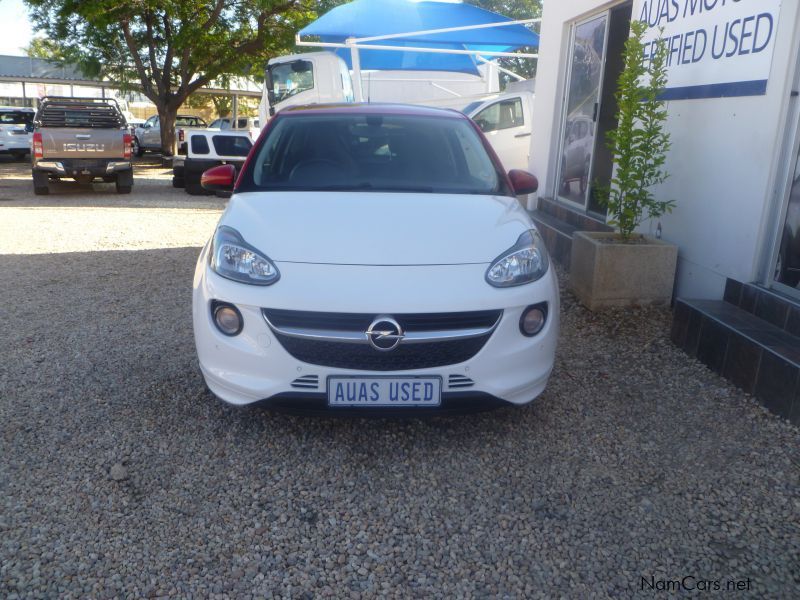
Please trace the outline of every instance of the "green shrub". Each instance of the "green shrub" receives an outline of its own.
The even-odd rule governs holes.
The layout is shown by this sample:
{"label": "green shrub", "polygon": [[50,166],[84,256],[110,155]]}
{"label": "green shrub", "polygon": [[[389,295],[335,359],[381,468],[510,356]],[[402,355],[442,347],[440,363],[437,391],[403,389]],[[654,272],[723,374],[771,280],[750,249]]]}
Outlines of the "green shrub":
{"label": "green shrub", "polygon": [[666,154],[670,147],[669,134],[663,130],[667,115],[664,102],[658,99],[666,84],[666,70],[667,48],[663,39],[658,42],[651,57],[645,57],[643,40],[646,24],[639,21],[631,21],[631,35],[625,44],[623,70],[617,82],[618,128],[607,133],[607,143],[614,156],[615,168],[610,187],[597,188],[598,198],[609,210],[609,224],[618,228],[622,241],[630,241],[634,231],[646,217],[657,218],[672,211],[674,201],[655,200],[651,187],[664,182],[668,176],[664,169]]}

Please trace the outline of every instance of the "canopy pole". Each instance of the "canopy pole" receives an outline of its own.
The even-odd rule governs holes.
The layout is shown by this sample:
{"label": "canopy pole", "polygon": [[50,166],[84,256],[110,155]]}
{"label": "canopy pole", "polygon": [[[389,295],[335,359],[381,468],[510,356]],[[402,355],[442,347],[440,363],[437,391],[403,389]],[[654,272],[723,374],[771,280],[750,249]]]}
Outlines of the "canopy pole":
{"label": "canopy pole", "polygon": [[497,70],[506,74],[514,78],[519,81],[523,81],[527,79],[510,70],[499,65],[494,61],[490,61],[479,55],[475,57],[480,61],[486,64],[493,65]]}
{"label": "canopy pole", "polygon": [[359,51],[358,47],[354,42],[353,38],[348,38],[346,41],[346,45],[350,50],[353,75],[353,79],[355,98],[356,102],[360,103],[364,101],[363,96],[360,61]]}
{"label": "canopy pole", "polygon": [[358,49],[387,51],[410,52],[451,54],[475,56],[473,55],[479,55],[499,57],[529,58],[538,58],[538,54],[477,50],[464,50],[420,47],[400,46],[368,45],[359,45],[355,43],[343,43],[309,42],[299,40],[299,36],[296,42],[296,46],[307,47],[344,48],[350,48],[352,57],[352,49],[358,48]]}
{"label": "canopy pole", "polygon": [[412,32],[407,32],[357,38],[355,42],[360,43],[372,41],[384,40],[428,35],[472,30],[515,25],[526,25],[540,22],[541,18],[535,18],[531,19],[513,20],[506,21],[454,27],[423,30]]}

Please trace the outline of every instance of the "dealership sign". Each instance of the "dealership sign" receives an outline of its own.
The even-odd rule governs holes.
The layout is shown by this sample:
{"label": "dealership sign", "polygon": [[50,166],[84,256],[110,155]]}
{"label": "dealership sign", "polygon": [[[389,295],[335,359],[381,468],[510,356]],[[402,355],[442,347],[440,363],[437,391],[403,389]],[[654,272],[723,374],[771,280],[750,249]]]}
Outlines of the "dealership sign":
{"label": "dealership sign", "polygon": [[635,0],[632,16],[649,25],[645,35],[645,54],[652,54],[658,39],[663,38],[667,46],[668,83],[662,98],[670,100],[757,95],[765,94],[777,35],[780,0]]}

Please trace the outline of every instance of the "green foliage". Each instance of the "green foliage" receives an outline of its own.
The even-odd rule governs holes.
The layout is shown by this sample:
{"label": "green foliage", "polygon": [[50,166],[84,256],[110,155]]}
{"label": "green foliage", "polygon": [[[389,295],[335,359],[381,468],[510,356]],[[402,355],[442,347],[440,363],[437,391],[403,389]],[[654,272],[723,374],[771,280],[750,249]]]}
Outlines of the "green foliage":
{"label": "green foliage", "polygon": [[65,58],[59,45],[48,38],[34,37],[27,46],[22,49],[28,57],[60,62],[64,61]]}
{"label": "green foliage", "polygon": [[669,134],[663,129],[667,114],[663,101],[658,99],[667,82],[666,66],[667,48],[663,41],[659,42],[652,57],[645,57],[643,40],[646,24],[639,21],[631,21],[631,37],[626,41],[624,53],[624,68],[618,80],[616,98],[618,105],[618,127],[607,134],[608,144],[614,155],[615,170],[610,187],[597,189],[598,199],[608,207],[610,215],[609,223],[618,228],[623,241],[629,241],[634,231],[646,217],[657,218],[672,211],[674,200],[657,200],[651,190],[653,186],[663,183],[669,177],[664,167],[670,144]]}
{"label": "green foliage", "polygon": [[[468,3],[516,20],[540,18],[542,11],[542,0],[466,0]],[[534,78],[536,74],[537,59],[502,57],[497,60],[500,66],[508,69],[527,79]],[[533,48],[521,48],[520,51],[528,53],[535,53],[539,49]],[[500,78],[511,79],[502,73]],[[538,25],[532,29],[539,32]]]}

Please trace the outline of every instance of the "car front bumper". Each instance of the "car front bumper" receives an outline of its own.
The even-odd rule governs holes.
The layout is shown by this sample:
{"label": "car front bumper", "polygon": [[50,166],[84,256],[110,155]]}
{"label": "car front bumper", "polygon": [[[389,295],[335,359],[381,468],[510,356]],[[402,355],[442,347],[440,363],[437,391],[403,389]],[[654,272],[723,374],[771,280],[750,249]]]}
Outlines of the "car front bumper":
{"label": "car front bumper", "polygon": [[[222,278],[207,267],[207,246],[200,255],[195,275],[193,301],[194,334],[201,371],[210,390],[223,401],[236,405],[259,403],[287,410],[318,412],[327,410],[327,379],[333,376],[396,377],[433,376],[442,378],[442,403],[437,408],[370,408],[376,415],[456,412],[505,404],[524,405],[543,392],[553,367],[559,328],[559,303],[556,280],[552,269],[536,283],[500,290],[485,284],[484,275],[487,265],[463,265],[408,267],[339,266],[277,262],[282,279],[272,287],[248,286]],[[261,313],[264,307],[294,310],[373,314],[436,313],[503,309],[503,314],[484,346],[467,361],[435,367],[385,371],[329,367],[297,360],[284,347]],[[212,321],[211,304],[214,300],[235,304],[245,321],[241,334],[231,337],[222,334]],[[532,338],[521,335],[519,320],[526,307],[546,301],[549,316],[542,330]],[[374,277],[402,283],[402,289],[393,289],[391,285],[375,285]],[[292,385],[305,375],[318,383],[299,389]],[[361,413],[364,409],[334,408],[340,413]],[[464,377],[472,384],[464,388]]]}

